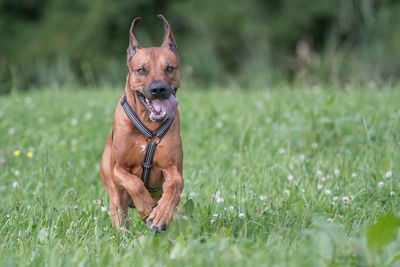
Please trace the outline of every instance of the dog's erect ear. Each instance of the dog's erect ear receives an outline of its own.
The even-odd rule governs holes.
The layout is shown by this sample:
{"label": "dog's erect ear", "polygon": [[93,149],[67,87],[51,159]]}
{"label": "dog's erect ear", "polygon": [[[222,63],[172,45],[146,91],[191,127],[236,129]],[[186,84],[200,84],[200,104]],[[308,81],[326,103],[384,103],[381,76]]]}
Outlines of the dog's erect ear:
{"label": "dog's erect ear", "polygon": [[177,46],[174,38],[172,32],[171,28],[168,22],[163,15],[162,16],[161,14],[157,16],[163,21],[164,25],[164,39],[162,44],[161,47],[169,47],[171,51],[175,53],[178,58],[177,47]]}
{"label": "dog's erect ear", "polygon": [[127,50],[127,64],[129,64],[129,63],[136,52],[136,48],[137,49],[143,48],[142,47],[137,40],[135,36],[134,31],[136,25],[141,19],[142,18],[138,17],[134,19],[131,25],[130,31],[129,34],[130,38],[129,42],[129,46]]}

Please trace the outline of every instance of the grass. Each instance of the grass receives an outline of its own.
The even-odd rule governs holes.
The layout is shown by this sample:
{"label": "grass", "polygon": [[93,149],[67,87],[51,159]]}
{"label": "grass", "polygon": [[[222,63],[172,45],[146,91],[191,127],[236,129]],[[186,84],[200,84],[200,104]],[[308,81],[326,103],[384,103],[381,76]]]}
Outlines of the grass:
{"label": "grass", "polygon": [[[207,91],[183,89],[179,92],[182,134],[184,146],[184,170],[185,186],[180,203],[168,231],[158,234],[151,233],[131,209],[130,214],[133,219],[128,233],[124,235],[112,228],[107,212],[108,198],[100,182],[98,173],[99,163],[106,135],[111,127],[114,108],[122,91],[105,88],[82,90],[67,88],[60,90],[47,89],[25,93],[14,92],[0,97],[0,255],[0,265],[7,266],[133,266],[163,265],[170,266],[272,266],[363,266],[367,265],[382,266],[400,250],[400,243],[392,243],[376,253],[367,251],[365,237],[368,226],[385,214],[399,215],[400,209],[400,153],[400,105],[400,91],[398,87],[387,89],[354,89],[346,91],[335,91],[327,89],[293,90],[282,88],[267,91],[211,90]],[[27,157],[27,152],[34,152],[32,157]],[[13,155],[18,149],[20,156]]]}

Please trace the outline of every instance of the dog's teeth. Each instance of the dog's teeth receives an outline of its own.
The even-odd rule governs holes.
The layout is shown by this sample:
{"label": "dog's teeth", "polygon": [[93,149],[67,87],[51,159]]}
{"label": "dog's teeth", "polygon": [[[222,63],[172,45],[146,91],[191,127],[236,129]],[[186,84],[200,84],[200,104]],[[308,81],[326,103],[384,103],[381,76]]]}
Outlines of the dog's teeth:
{"label": "dog's teeth", "polygon": [[166,113],[166,111],[163,111],[162,115],[164,116]]}

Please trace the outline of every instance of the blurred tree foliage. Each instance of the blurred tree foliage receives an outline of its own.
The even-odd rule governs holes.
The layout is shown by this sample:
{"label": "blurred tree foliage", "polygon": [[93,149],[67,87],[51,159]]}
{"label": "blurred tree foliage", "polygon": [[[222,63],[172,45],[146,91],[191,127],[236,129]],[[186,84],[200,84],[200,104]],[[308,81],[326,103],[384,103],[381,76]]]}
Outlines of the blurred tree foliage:
{"label": "blurred tree foliage", "polygon": [[283,80],[302,82],[307,84],[330,83],[341,85],[351,82],[379,81],[386,80],[397,81],[400,76],[400,1],[396,0],[225,0],[135,0],[97,0],[93,1],[75,0],[0,0],[0,93],[12,88],[23,89],[44,85],[56,85],[70,83],[95,85],[106,82],[122,86],[127,70],[125,62],[129,26],[133,18],[140,15],[143,19],[136,30],[138,38],[144,46],[155,46],[161,44],[163,33],[162,22],[155,16],[160,13],[166,16],[173,28],[181,58],[181,70],[184,83],[201,86],[238,84],[247,87],[264,87]]}

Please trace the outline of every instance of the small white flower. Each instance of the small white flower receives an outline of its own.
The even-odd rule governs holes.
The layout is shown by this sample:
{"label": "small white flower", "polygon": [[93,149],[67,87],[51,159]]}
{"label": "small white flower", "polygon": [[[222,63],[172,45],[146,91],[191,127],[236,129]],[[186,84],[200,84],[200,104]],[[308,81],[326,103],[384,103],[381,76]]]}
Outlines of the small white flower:
{"label": "small white flower", "polygon": [[39,117],[38,121],[40,124],[44,124],[46,120],[42,115],[41,117]]}
{"label": "small white flower", "polygon": [[12,136],[13,135],[15,134],[15,129],[13,128],[9,128],[8,130],[8,134]]}
{"label": "small white flower", "polygon": [[87,112],[84,116],[84,119],[87,121],[91,119],[92,117],[92,113],[91,112]]}
{"label": "small white flower", "polygon": [[195,192],[190,192],[189,195],[189,197],[193,197],[197,195],[196,194]]}
{"label": "small white flower", "polygon": [[224,198],[218,197],[216,197],[216,201],[217,203],[221,203],[224,202]]}
{"label": "small white flower", "polygon": [[327,221],[328,223],[332,223],[333,221],[333,219],[332,218],[328,218]]}
{"label": "small white flower", "polygon": [[290,191],[287,189],[285,189],[284,191],[284,195],[285,194],[289,196],[290,195]]}
{"label": "small white flower", "polygon": [[244,213],[240,213],[238,214],[239,218],[245,218],[245,214]]}
{"label": "small white flower", "polygon": [[24,101],[26,105],[30,105],[32,102],[32,101],[31,97],[25,97],[25,100]]}
{"label": "small white flower", "polygon": [[317,170],[316,173],[317,176],[320,177],[322,176],[322,171],[321,170]]}
{"label": "small white flower", "polygon": [[377,186],[379,187],[377,188],[382,188],[384,186],[384,182],[383,181],[379,181],[381,182],[378,182]]}
{"label": "small white flower", "polygon": [[12,185],[13,188],[15,189],[19,188],[19,183],[16,181],[14,181]]}
{"label": "small white flower", "polygon": [[210,222],[210,224],[214,223],[216,220],[215,219],[211,219]]}
{"label": "small white flower", "polygon": [[303,189],[299,190],[303,193],[305,193],[305,189]]}
{"label": "small white flower", "polygon": [[27,206],[28,211],[31,207],[30,205],[27,205]]}
{"label": "small white flower", "polygon": [[107,211],[107,207],[103,206],[101,208],[101,212],[103,212],[103,213]]}
{"label": "small white flower", "polygon": [[218,213],[216,213],[212,215],[213,218],[217,218],[218,217]]}
{"label": "small white flower", "polygon": [[312,143],[312,148],[315,149],[318,147],[318,143],[314,143],[316,142]]}
{"label": "small white flower", "polygon": [[305,159],[305,155],[303,154],[302,153],[299,157],[299,158],[302,163]]}
{"label": "small white flower", "polygon": [[325,191],[325,195],[331,195],[332,194],[331,190],[327,189]]}
{"label": "small white flower", "polygon": [[284,154],[285,153],[285,149],[283,148],[279,148],[278,153],[280,154]]}
{"label": "small white flower", "polygon": [[78,124],[78,120],[76,118],[72,118],[70,122],[71,125],[74,126]]}
{"label": "small white flower", "polygon": [[350,198],[346,196],[342,198],[342,199],[345,204],[348,204],[350,202]]}
{"label": "small white flower", "polygon": [[15,170],[14,174],[17,176],[19,176],[20,175],[20,171],[19,170]]}
{"label": "small white flower", "polygon": [[357,177],[357,173],[352,173],[351,176],[351,178],[356,178]]}
{"label": "small white flower", "polygon": [[324,187],[323,186],[322,184],[318,184],[317,187],[318,190],[320,190]]}
{"label": "small white flower", "polygon": [[331,204],[332,204],[333,207],[336,203],[334,201],[333,200]]}
{"label": "small white flower", "polygon": [[339,199],[338,196],[334,196],[332,199],[333,201],[337,201]]}
{"label": "small white flower", "polygon": [[267,200],[267,196],[263,196],[263,195],[259,197],[261,201],[266,201]]}
{"label": "small white flower", "polygon": [[216,128],[222,128],[223,127],[223,123],[219,121],[217,122],[216,123]]}
{"label": "small white flower", "polygon": [[288,175],[287,179],[290,181],[293,181],[294,178],[293,175]]}
{"label": "small white flower", "polygon": [[391,178],[392,176],[392,171],[389,171],[385,173],[385,178]]}
{"label": "small white flower", "polygon": [[321,177],[321,181],[322,183],[326,181],[326,178],[325,177]]}
{"label": "small white flower", "polygon": [[390,192],[390,196],[394,196],[396,193],[397,192],[391,191]]}
{"label": "small white flower", "polygon": [[233,208],[235,207],[231,206],[230,205],[229,210],[233,211],[235,209]]}
{"label": "small white flower", "polygon": [[339,169],[335,169],[334,172],[334,174],[337,178],[340,174],[340,170]]}
{"label": "small white flower", "polygon": [[8,215],[7,213],[6,218],[9,219],[10,217],[9,213]]}

